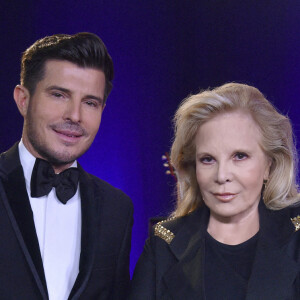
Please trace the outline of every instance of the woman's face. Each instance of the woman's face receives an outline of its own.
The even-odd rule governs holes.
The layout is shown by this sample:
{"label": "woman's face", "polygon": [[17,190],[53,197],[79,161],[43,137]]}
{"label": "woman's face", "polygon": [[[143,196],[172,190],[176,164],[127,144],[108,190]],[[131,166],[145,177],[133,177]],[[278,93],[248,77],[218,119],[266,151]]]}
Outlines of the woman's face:
{"label": "woman's face", "polygon": [[261,192],[264,179],[268,179],[270,165],[270,161],[260,147],[261,135],[258,127],[250,114],[240,111],[233,111],[235,112],[223,113],[206,122],[199,128],[195,138],[196,148],[196,174],[201,194],[205,203],[209,207],[211,214],[211,218],[224,222],[238,222],[246,219],[251,214],[258,214],[258,204],[260,200]]}

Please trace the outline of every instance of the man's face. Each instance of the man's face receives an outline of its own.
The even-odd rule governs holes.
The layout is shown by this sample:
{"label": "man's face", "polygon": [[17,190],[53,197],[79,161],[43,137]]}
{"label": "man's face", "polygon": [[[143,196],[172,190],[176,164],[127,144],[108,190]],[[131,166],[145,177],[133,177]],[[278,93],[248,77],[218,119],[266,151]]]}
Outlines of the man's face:
{"label": "man's face", "polygon": [[14,93],[15,100],[21,113],[24,118],[24,125],[22,138],[25,146],[35,157],[39,157],[47,160],[59,171],[66,168],[89,148],[95,137],[99,128],[104,105],[105,76],[102,71],[90,68],[83,68],[67,61],[50,60],[45,63],[45,71],[44,78],[37,83],[34,94],[30,95],[26,88],[21,86],[17,86]]}

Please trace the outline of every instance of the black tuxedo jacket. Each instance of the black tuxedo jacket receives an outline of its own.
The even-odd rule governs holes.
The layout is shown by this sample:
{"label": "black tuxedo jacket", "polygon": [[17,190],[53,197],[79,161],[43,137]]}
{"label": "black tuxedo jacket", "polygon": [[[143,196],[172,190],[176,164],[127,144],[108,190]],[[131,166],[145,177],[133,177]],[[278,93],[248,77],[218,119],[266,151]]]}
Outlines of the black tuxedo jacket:
{"label": "black tuxedo jacket", "polygon": [[[131,200],[124,193],[105,182],[87,173],[79,165],[80,175],[80,183],[82,218],[81,249],[79,268],[79,273],[68,299],[125,299],[127,295],[129,282],[129,260],[133,209]],[[41,299],[48,299],[47,287],[31,208],[26,189],[22,166],[20,162],[17,143],[12,148],[0,156],[0,293],[0,299],[28,299],[32,300]]]}
{"label": "black tuxedo jacket", "polygon": [[[156,225],[160,233],[154,231],[146,242],[144,250],[138,262],[133,276],[132,287],[129,299],[134,300],[141,299],[162,299],[211,300],[205,296],[204,285],[204,274],[205,244],[204,239],[209,217],[209,211],[207,207],[203,206],[187,216],[162,223],[160,228]],[[290,219],[300,214],[300,208],[288,208],[277,211],[268,210],[262,202],[259,206],[260,222],[260,229],[255,258],[253,263],[251,276],[248,283],[246,300],[300,300],[300,230],[296,230]],[[227,300],[235,300],[233,292],[232,298]]]}

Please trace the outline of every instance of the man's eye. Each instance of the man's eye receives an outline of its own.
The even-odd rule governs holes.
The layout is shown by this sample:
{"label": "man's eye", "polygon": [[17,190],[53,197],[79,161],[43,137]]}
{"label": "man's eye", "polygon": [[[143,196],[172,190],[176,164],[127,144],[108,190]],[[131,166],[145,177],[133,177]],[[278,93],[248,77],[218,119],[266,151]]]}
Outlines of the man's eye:
{"label": "man's eye", "polygon": [[89,106],[93,107],[97,107],[98,105],[98,103],[94,101],[86,101],[85,103]]}
{"label": "man's eye", "polygon": [[237,160],[243,160],[247,158],[249,156],[245,153],[239,152],[235,154],[234,158]]}
{"label": "man's eye", "polygon": [[53,96],[57,98],[60,98],[64,96],[60,93],[58,92],[57,92],[53,92],[52,95]]}

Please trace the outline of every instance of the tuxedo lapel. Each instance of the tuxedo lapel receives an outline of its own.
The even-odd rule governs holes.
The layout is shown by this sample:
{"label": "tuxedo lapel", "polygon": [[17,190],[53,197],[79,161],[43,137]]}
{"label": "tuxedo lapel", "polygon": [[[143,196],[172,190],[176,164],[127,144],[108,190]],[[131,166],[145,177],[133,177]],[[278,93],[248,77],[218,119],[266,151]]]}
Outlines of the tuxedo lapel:
{"label": "tuxedo lapel", "polygon": [[101,216],[99,217],[100,212],[99,205],[100,201],[99,200],[100,195],[99,190],[95,188],[95,183],[91,177],[82,169],[80,165],[78,165],[80,173],[80,180],[79,178],[80,186],[81,204],[82,218],[81,241],[81,250],[79,268],[79,273],[69,297],[69,299],[73,299],[78,298],[85,288],[92,270],[95,255],[95,251],[97,231],[99,227],[98,223]]}
{"label": "tuxedo lapel", "polygon": [[18,144],[15,144],[12,148],[3,154],[2,154],[0,162],[4,188],[6,193],[7,199],[6,207],[12,219],[12,225],[15,226],[15,231],[21,247],[28,262],[31,270],[37,282],[37,284],[44,298],[47,299],[47,289],[42,260],[35,228],[32,211],[28,197],[22,168],[19,157],[18,148]]}

